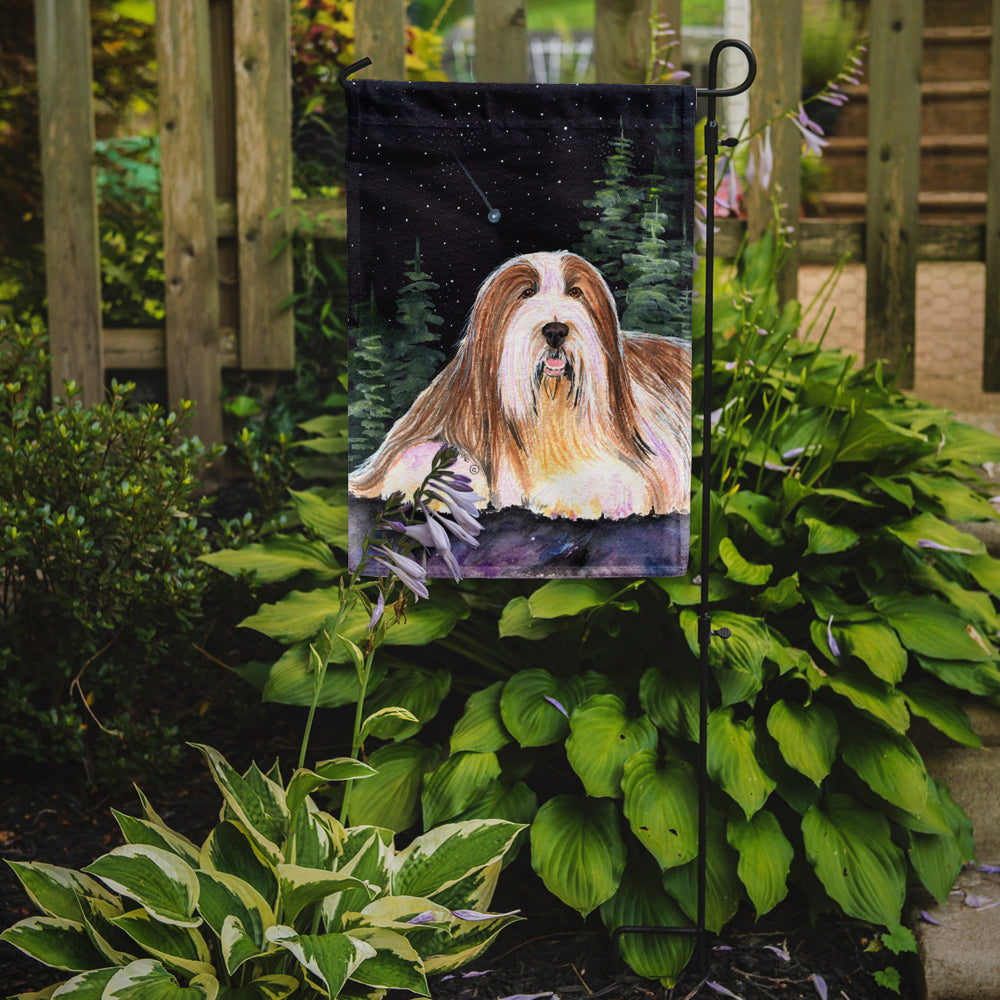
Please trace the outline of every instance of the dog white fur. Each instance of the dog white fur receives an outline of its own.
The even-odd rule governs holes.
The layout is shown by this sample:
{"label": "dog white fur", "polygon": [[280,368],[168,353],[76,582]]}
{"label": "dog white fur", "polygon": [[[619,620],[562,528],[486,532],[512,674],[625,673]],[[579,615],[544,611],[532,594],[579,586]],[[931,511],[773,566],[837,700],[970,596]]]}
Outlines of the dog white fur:
{"label": "dog white fur", "polygon": [[455,470],[470,476],[474,490],[495,508],[522,506],[549,517],[621,519],[628,516],[689,511],[690,491],[690,344],[680,339],[621,331],[611,290],[598,270],[578,255],[563,251],[532,253],[506,261],[481,285],[457,353],[393,426],[379,449],[349,475],[349,489],[358,497],[388,497],[398,489],[411,496],[429,471],[431,459],[443,442],[457,447],[462,457]]}

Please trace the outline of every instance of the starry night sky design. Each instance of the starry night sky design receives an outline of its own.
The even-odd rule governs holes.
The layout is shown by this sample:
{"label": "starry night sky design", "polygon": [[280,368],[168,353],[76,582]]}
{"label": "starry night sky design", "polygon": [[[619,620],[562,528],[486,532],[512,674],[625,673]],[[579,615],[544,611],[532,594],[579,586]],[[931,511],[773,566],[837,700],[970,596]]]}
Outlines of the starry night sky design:
{"label": "starry night sky design", "polygon": [[[657,133],[662,125],[682,124],[685,140],[673,153],[693,171],[694,88],[676,86],[411,84],[363,80],[348,82],[350,133],[347,168],[349,203],[350,275],[353,302],[367,301],[373,286],[381,315],[393,317],[396,291],[405,283],[404,270],[419,238],[424,270],[442,287],[434,294],[435,306],[446,322],[441,329],[445,353],[459,340],[479,285],[500,264],[519,253],[571,249],[585,236],[580,221],[598,218],[598,210],[582,205],[593,197],[615,137],[623,132],[631,141],[638,177],[653,171]],[[691,195],[682,201],[687,234],[693,232],[693,179]],[[501,214],[498,223],[489,222],[490,207]]]}

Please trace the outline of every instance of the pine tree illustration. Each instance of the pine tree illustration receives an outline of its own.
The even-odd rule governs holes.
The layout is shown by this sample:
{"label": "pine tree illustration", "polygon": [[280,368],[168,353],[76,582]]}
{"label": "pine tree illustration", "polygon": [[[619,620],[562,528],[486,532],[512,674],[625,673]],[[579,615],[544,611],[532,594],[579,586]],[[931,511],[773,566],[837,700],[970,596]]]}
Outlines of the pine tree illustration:
{"label": "pine tree illustration", "polygon": [[418,239],[413,259],[407,262],[406,277],[410,280],[397,292],[397,317],[390,353],[392,367],[391,376],[391,405],[394,417],[398,417],[408,409],[416,397],[430,382],[445,360],[445,356],[438,348],[440,337],[429,327],[442,325],[443,319],[435,313],[433,301],[430,294],[440,288],[423,269]]}
{"label": "pine tree illustration", "polygon": [[355,345],[349,356],[348,364],[350,393],[349,420],[349,459],[351,467],[355,467],[379,447],[392,423],[391,392],[388,378],[390,370],[387,357],[389,335],[387,323],[378,313],[373,289],[369,302],[359,308],[354,335]]}

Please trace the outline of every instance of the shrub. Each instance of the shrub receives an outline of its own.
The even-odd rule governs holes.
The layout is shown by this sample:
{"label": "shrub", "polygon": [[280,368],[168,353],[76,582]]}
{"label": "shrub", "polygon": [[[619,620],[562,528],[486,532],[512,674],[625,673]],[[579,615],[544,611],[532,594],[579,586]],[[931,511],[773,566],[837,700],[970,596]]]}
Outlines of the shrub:
{"label": "shrub", "polygon": [[[46,391],[46,364],[40,324],[0,323],[0,449],[6,457],[0,465],[0,619],[3,623],[1,738],[9,756],[54,764],[93,756],[95,767],[127,765],[130,757],[165,750],[148,739],[159,727],[150,679],[171,668],[182,676],[184,640],[198,616],[207,575],[196,558],[206,550],[205,531],[197,521],[205,502],[193,499],[207,456],[204,446],[184,433],[187,406],[176,416],[153,406],[130,409],[130,386],[113,384],[104,403],[83,407],[75,387],[67,384],[67,399],[48,410],[39,405]],[[89,739],[98,718],[102,728],[116,733],[117,741]],[[163,735],[168,753],[175,734],[169,728]]]}
{"label": "shrub", "polygon": [[220,821],[200,846],[168,827],[140,794],[144,818],[115,814],[127,842],[79,872],[47,864],[16,862],[11,866],[42,914],[8,927],[0,937],[43,963],[72,976],[57,991],[63,996],[180,997],[249,1000],[295,996],[380,997],[394,987],[428,997],[426,973],[452,970],[476,958],[517,913],[487,913],[501,865],[521,827],[491,820],[450,825],[397,850],[388,831],[367,827],[344,828],[333,816],[318,809],[310,794],[331,782],[368,778],[373,769],[351,758],[339,758],[296,770],[286,787],[276,766],[265,773],[254,764],[241,776],[217,751],[202,747],[225,803]]}

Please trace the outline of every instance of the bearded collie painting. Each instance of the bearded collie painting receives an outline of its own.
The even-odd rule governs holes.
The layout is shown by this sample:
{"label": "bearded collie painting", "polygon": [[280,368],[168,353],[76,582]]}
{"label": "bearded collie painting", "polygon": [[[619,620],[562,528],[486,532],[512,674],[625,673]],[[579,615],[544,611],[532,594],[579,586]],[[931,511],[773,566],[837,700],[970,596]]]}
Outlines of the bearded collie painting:
{"label": "bearded collie painting", "polygon": [[[677,575],[686,571],[691,457],[691,290],[693,255],[693,92],[691,88],[416,84],[352,81],[348,93],[351,128],[348,162],[351,310],[349,491],[353,558],[380,505],[398,490],[409,497],[421,485],[440,446],[453,445],[461,456],[454,470],[468,477],[481,507],[479,546],[454,549],[467,576],[586,576]],[[431,559],[429,573],[444,573]]]}

